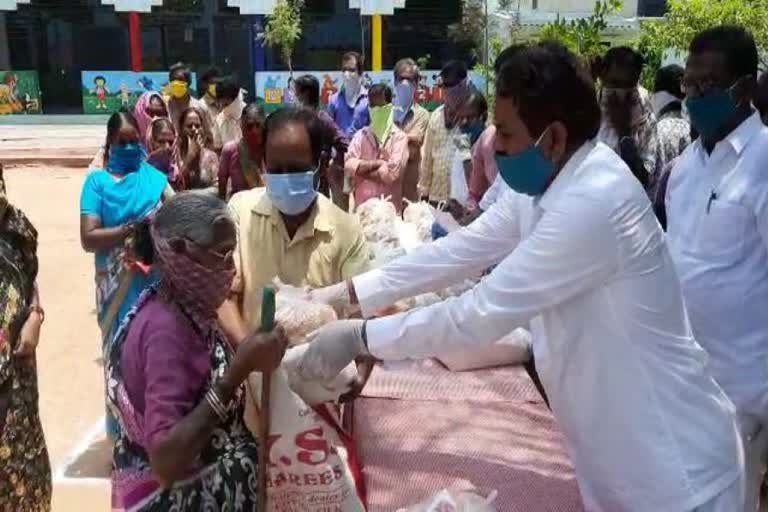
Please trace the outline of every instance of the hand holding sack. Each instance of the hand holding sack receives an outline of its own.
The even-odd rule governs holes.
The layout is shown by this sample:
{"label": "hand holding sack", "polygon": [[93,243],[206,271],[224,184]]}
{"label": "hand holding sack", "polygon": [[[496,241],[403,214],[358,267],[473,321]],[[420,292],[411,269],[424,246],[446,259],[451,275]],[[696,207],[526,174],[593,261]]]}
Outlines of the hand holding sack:
{"label": "hand holding sack", "polygon": [[[269,414],[269,441],[261,448],[267,452],[266,474],[267,512],[323,512],[327,510],[346,512],[364,511],[365,495],[362,475],[357,460],[352,439],[340,426],[328,402],[338,402],[341,396],[347,393],[357,381],[357,371],[354,364],[345,365],[327,379],[307,379],[299,373],[299,363],[310,346],[305,344],[312,339],[304,334],[336,319],[336,314],[329,305],[310,302],[307,290],[278,284],[280,288],[276,298],[276,319],[295,347],[288,349],[279,368],[273,372],[270,383]],[[247,381],[247,394],[245,420],[247,427],[259,438],[260,429],[258,399],[262,394],[262,374],[252,372]]]}
{"label": "hand holding sack", "polygon": [[[333,305],[313,297],[309,291],[303,288],[293,287],[276,281],[275,285],[278,290],[276,297],[276,307],[275,320],[285,331],[289,339],[289,346],[295,346],[305,343],[309,335],[323,326],[338,319],[336,312]],[[345,284],[341,283],[342,288],[346,288]]]}
{"label": "hand holding sack", "polygon": [[[343,431],[330,408],[325,403],[313,407],[292,390],[285,367],[280,367],[273,374],[271,384],[271,420],[269,443],[263,450],[267,450],[267,512],[323,512],[329,510],[344,512],[365,512],[365,493],[364,484],[353,441],[349,435]],[[257,434],[259,426],[253,398],[246,400],[245,422],[251,431]],[[248,390],[251,397],[261,396],[261,376],[253,373],[248,382]],[[285,359],[291,360],[290,350]]]}

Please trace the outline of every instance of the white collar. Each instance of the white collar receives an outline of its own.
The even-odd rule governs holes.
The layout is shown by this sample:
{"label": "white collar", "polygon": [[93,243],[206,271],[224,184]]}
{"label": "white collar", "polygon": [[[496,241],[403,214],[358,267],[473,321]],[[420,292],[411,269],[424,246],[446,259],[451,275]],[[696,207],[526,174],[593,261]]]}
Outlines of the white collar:
{"label": "white collar", "polygon": [[596,144],[593,140],[589,140],[582,145],[570,158],[538,201],[538,206],[545,210],[549,210],[557,203],[559,198],[568,187],[573,180],[575,174],[589,154],[596,148]]}
{"label": "white collar", "polygon": [[[754,137],[764,126],[758,112],[755,112],[741,123],[722,140],[716,144],[712,154],[719,147],[724,144],[729,145],[739,157],[748,144]],[[705,158],[711,156],[706,154],[701,137],[695,143],[695,149],[702,154]]]}

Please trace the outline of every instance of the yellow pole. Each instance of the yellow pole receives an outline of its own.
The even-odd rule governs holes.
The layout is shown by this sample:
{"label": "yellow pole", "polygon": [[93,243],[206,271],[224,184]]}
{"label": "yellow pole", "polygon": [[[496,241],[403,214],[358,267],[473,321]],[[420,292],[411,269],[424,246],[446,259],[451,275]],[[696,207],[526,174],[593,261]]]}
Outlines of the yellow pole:
{"label": "yellow pole", "polygon": [[374,72],[382,70],[382,15],[372,15],[372,69]]}

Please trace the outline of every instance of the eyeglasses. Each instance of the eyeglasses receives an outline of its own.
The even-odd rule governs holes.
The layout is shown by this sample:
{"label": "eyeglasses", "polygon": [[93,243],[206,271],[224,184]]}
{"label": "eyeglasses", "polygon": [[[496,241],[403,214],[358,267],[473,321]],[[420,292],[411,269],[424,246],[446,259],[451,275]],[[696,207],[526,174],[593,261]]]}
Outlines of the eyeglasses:
{"label": "eyeglasses", "polygon": [[686,96],[693,97],[702,96],[714,90],[723,90],[729,94],[738,85],[740,80],[737,80],[729,86],[723,86],[719,85],[712,79],[708,77],[695,77],[685,76],[681,83],[681,90]]}
{"label": "eyeglasses", "polygon": [[187,241],[196,248],[196,255],[203,256],[206,261],[198,261],[202,264],[211,264],[217,266],[227,266],[227,264],[232,258],[234,253],[234,249],[231,249],[225,252],[218,251],[208,248],[202,246],[193,240],[186,238]]}

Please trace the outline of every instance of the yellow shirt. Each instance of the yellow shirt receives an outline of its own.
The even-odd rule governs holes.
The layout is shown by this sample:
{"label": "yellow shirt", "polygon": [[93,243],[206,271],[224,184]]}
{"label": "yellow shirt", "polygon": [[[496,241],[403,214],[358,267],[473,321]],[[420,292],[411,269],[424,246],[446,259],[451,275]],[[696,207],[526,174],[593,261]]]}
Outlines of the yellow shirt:
{"label": "yellow shirt", "polygon": [[271,202],[264,187],[239,193],[232,197],[229,204],[231,212],[237,225],[238,245],[235,254],[237,273],[233,287],[234,292],[242,294],[242,314],[248,329],[254,329],[259,326],[263,287],[272,283],[275,277],[292,286],[324,287],[349,279],[368,270],[370,258],[367,245],[361,226],[355,217],[342,211],[323,195],[319,195],[311,216],[297,231],[294,238],[290,239],[281,215]]}

